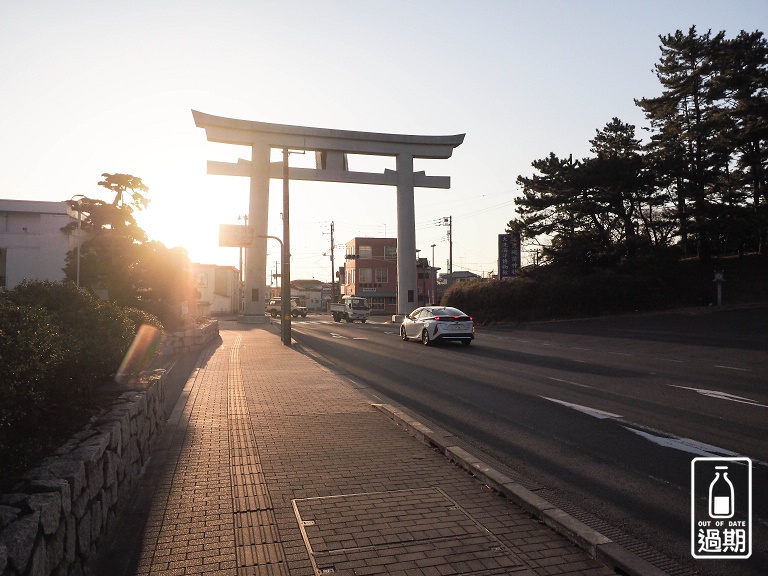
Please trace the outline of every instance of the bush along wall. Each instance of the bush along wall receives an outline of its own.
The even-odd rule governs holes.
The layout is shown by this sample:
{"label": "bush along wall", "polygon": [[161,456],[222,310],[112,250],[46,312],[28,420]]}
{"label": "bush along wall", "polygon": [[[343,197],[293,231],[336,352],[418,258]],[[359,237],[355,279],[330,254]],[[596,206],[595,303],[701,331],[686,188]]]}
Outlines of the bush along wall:
{"label": "bush along wall", "polygon": [[36,467],[26,472],[10,493],[0,495],[0,576],[65,575],[71,576],[82,574],[87,560],[95,553],[97,545],[114,521],[120,504],[131,493],[161,431],[165,420],[164,405],[165,381],[161,371],[146,378],[146,389],[125,392],[84,428]]}

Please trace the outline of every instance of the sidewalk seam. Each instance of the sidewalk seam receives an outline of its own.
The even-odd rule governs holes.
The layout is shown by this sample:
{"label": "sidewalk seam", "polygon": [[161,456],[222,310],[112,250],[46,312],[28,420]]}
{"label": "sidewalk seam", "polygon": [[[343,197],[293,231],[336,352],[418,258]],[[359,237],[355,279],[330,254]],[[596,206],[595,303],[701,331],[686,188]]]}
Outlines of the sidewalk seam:
{"label": "sidewalk seam", "polygon": [[615,571],[619,570],[629,576],[669,576],[667,573],[657,568],[639,556],[555,506],[478,458],[432,430],[427,426],[389,404],[371,403],[372,406],[380,411],[419,440],[437,450],[447,458],[511,501],[516,504],[591,555],[592,558],[599,560]]}

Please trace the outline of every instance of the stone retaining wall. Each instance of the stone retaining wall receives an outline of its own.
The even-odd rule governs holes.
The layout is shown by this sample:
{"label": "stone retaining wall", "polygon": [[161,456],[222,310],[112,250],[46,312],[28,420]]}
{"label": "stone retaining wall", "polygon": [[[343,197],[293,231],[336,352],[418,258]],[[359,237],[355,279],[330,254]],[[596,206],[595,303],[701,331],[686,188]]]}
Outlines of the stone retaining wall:
{"label": "stone retaining wall", "polygon": [[[123,393],[111,406],[35,468],[26,472],[12,493],[0,495],[0,576],[81,576],[89,558],[95,555],[98,544],[113,523],[118,511],[130,496],[165,422],[165,378],[162,369],[146,375],[139,389]],[[158,352],[162,355],[171,355],[200,349],[219,335],[218,321],[214,320],[203,326],[165,335]]]}
{"label": "stone retaining wall", "polygon": [[219,335],[219,327],[218,320],[211,320],[203,326],[192,328],[182,331],[165,334],[161,344],[159,353],[163,356],[169,356],[201,349],[206,344]]}
{"label": "stone retaining wall", "polygon": [[165,422],[164,403],[165,377],[161,371],[146,377],[146,389],[125,392],[105,411],[35,468],[26,472],[12,493],[0,495],[0,575],[5,576],[36,576],[41,575],[74,576],[83,574],[83,567],[114,520],[117,508],[130,494]]}

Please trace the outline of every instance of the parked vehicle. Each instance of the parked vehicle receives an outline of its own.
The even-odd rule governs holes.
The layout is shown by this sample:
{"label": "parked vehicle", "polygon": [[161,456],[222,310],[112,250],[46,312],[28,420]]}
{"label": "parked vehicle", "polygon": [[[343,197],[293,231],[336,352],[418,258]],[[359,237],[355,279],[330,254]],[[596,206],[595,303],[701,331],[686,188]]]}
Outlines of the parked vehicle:
{"label": "parked vehicle", "polygon": [[344,296],[341,302],[335,303],[331,303],[329,307],[335,322],[341,322],[342,319],[349,323],[358,320],[362,323],[366,322],[370,316],[370,305],[366,298],[354,296]]}
{"label": "parked vehicle", "polygon": [[425,346],[440,341],[459,341],[466,346],[470,345],[474,337],[475,332],[473,319],[457,308],[436,306],[418,308],[404,318],[400,328],[400,336],[405,342],[411,338],[419,338]]}
{"label": "parked vehicle", "polygon": [[[265,312],[270,314],[273,318],[282,315],[282,299],[278,297],[270,299],[270,300],[266,307]],[[291,316],[296,317],[300,316],[306,317],[308,313],[308,309],[303,306],[299,306],[299,298],[291,298]]]}

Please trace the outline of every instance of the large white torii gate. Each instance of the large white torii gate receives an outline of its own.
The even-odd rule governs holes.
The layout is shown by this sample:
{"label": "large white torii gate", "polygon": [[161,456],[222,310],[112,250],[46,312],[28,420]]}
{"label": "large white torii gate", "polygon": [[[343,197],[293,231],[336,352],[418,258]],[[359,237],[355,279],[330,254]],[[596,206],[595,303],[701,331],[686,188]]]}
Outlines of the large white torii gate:
{"label": "large white torii gate", "polygon": [[[246,250],[245,305],[244,314],[249,317],[264,317],[263,289],[266,285],[266,261],[268,225],[269,178],[283,179],[283,162],[270,162],[270,148],[315,151],[317,168],[288,168],[288,179],[397,186],[397,314],[407,314],[417,307],[417,285],[414,192],[415,187],[450,188],[450,176],[427,176],[424,171],[413,172],[413,158],[450,159],[454,148],[463,142],[465,134],[445,136],[425,136],[375,133],[283,125],[235,119],[211,115],[192,110],[196,126],[205,129],[208,141],[251,147],[251,159],[232,163],[208,161],[208,174],[250,177],[249,225],[253,226],[256,237],[250,249]],[[382,173],[348,172],[346,158],[348,154],[391,156],[396,157],[396,171],[387,169]]]}

